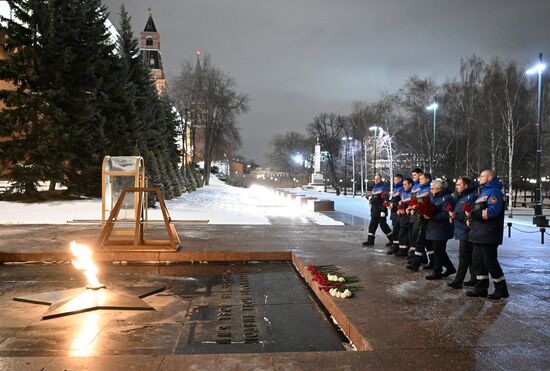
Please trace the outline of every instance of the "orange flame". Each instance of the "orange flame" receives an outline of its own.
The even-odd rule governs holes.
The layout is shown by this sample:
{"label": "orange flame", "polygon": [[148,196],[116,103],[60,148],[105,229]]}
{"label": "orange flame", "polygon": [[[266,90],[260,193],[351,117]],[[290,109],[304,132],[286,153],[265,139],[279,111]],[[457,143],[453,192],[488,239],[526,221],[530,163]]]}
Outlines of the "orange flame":
{"label": "orange flame", "polygon": [[76,243],[76,241],[72,241],[70,245],[71,251],[75,258],[76,259],[72,259],[72,263],[75,268],[82,271],[86,277],[88,281],[89,287],[94,288],[102,287],[103,286],[99,281],[97,277],[98,269],[94,263],[92,259],[92,252],[90,248],[84,245]]}

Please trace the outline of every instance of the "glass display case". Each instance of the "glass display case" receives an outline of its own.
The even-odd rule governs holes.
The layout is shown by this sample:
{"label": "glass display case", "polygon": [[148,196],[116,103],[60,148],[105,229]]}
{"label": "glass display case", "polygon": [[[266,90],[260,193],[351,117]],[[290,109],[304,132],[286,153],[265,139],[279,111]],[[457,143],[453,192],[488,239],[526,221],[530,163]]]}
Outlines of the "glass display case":
{"label": "glass display case", "polygon": [[[102,224],[105,224],[107,218],[108,218],[124,188],[131,187],[144,188],[146,185],[144,159],[140,156],[105,156],[102,168]],[[119,214],[117,220],[131,222],[137,220],[136,215],[139,217],[137,193],[128,193],[125,197]],[[147,207],[144,208],[146,213]]]}

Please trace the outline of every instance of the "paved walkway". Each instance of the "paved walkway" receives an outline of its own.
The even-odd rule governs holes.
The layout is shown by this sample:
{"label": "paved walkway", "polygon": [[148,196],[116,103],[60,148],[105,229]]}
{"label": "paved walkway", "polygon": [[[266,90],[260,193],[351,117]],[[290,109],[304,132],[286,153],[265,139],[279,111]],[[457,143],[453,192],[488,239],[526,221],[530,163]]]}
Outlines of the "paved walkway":
{"label": "paved walkway", "polygon": [[[550,365],[550,247],[539,244],[537,235],[516,233],[499,249],[500,259],[510,287],[511,298],[498,302],[466,297],[463,292],[449,289],[443,281],[426,281],[424,272],[412,273],[404,269],[404,260],[385,255],[385,239],[379,235],[375,248],[363,248],[360,243],[365,238],[364,220],[344,226],[290,225],[252,226],[195,225],[178,228],[186,252],[275,252],[290,251],[304,264],[335,264],[348,274],[358,276],[363,287],[354,299],[345,300],[322,297],[324,305],[335,306],[350,321],[348,331],[356,331],[364,337],[372,351],[352,352],[313,352],[254,354],[175,355],[170,348],[161,353],[134,355],[125,354],[94,357],[74,358],[62,356],[40,357],[0,357],[0,369],[121,369],[271,369],[294,370],[345,369],[353,370],[372,369],[492,369],[529,370],[548,369]],[[71,238],[93,239],[98,233],[97,227],[68,225],[40,226],[0,226],[0,252],[65,252]],[[456,262],[457,244],[451,240],[449,247],[451,258]],[[9,300],[15,291],[3,290],[3,299]],[[0,272],[5,273],[11,266],[0,266]],[[0,332],[0,343],[5,340]]]}

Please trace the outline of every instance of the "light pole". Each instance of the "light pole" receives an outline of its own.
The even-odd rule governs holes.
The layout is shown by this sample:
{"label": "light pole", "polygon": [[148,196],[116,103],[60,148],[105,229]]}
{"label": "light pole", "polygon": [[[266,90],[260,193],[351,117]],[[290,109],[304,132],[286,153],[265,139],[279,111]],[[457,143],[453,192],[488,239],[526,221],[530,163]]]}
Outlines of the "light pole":
{"label": "light pole", "polygon": [[434,103],[425,108],[429,111],[433,111],[434,118],[433,121],[433,133],[432,146],[432,150],[430,156],[430,172],[433,177],[433,169],[435,161],[436,135],[437,112],[438,106],[437,101],[436,103],[434,99]]}
{"label": "light pole", "polygon": [[379,130],[383,130],[380,127],[376,126],[373,126],[369,127],[370,132],[371,131],[374,131],[375,133],[374,149],[373,164],[373,177],[376,176],[376,170],[377,152],[377,148],[378,134]]}
{"label": "light pole", "polygon": [[322,158],[324,158],[323,164],[324,163],[323,169],[324,179],[324,192],[327,193],[327,180],[328,164],[328,160],[329,152],[327,151],[323,151],[322,153],[321,151],[322,157]]}
{"label": "light pole", "polygon": [[[546,66],[542,61],[542,52],[539,55],[539,63],[525,72],[529,75],[538,74],[538,94],[537,129],[537,139],[536,162],[536,179],[535,198],[533,223],[539,227],[548,227],[548,222],[542,212],[541,183],[541,157],[542,135],[542,130],[541,126],[542,122],[542,74],[546,67]],[[513,179],[509,179],[510,183]]]}
{"label": "light pole", "polygon": [[345,150],[344,169],[344,185],[343,183],[344,189],[344,196],[348,195],[347,194],[347,161],[348,145],[348,141],[353,139],[351,138],[353,137],[344,136],[343,138],[342,136],[342,141],[344,141],[345,145]]}
{"label": "light pole", "polygon": [[353,142],[351,142],[352,158],[352,189],[353,197],[355,197],[356,190],[355,181],[355,156],[354,143],[353,138],[349,137],[347,138]]}
{"label": "light pole", "polygon": [[363,181],[365,187],[363,195],[367,192],[368,188],[368,180],[367,182],[368,177],[367,158],[367,142],[368,136],[363,137],[364,156],[363,165],[364,165],[363,172],[364,175],[362,180],[362,184],[363,186]]}

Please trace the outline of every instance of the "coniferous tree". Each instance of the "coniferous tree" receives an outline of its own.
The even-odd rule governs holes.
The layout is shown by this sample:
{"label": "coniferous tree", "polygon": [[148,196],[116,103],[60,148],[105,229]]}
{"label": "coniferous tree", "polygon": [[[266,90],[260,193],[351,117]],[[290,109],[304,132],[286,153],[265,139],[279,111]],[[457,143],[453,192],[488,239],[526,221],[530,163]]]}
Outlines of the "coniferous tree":
{"label": "coniferous tree", "polygon": [[177,197],[181,196],[181,190],[180,185],[177,178],[177,174],[173,165],[170,160],[168,156],[164,155],[166,156],[163,156],[165,162],[165,166],[167,170],[167,175],[168,173],[170,187],[172,191],[173,197]]}
{"label": "coniferous tree", "polygon": [[193,167],[192,170],[197,188],[199,188],[203,186],[203,177],[197,169]]}
{"label": "coniferous tree", "polygon": [[17,88],[0,91],[0,98],[7,107],[0,112],[0,136],[11,138],[0,148],[0,162],[13,169],[16,164],[22,164],[11,175],[12,179],[21,181],[16,188],[33,192],[37,180],[49,180],[53,190],[57,182],[64,183],[72,193],[98,194],[100,189],[101,162],[105,155],[145,155],[148,172],[153,172],[154,183],[170,196],[183,187],[178,169],[179,155],[175,141],[178,119],[168,98],[158,96],[149,68],[140,56],[140,49],[130,26],[130,18],[122,6],[120,36],[116,44],[110,39],[106,24],[107,12],[100,0],[14,0],[9,2],[17,22],[5,19],[0,22],[3,31],[11,36],[0,41],[3,47],[12,57],[0,63],[0,79],[12,82]]}
{"label": "coniferous tree", "polygon": [[195,178],[193,174],[192,168],[192,164],[188,164],[186,169],[187,183],[190,191],[192,192],[196,190],[197,186]]}
{"label": "coniferous tree", "polygon": [[36,181],[49,173],[51,154],[48,148],[48,143],[51,138],[51,127],[55,122],[55,111],[49,105],[43,94],[43,82],[40,75],[40,69],[44,59],[44,49],[39,36],[46,32],[44,27],[47,10],[45,1],[36,0],[21,2],[9,1],[14,19],[0,18],[0,34],[10,35],[1,39],[2,47],[10,56],[7,60],[0,60],[0,79],[13,83],[14,89],[0,90],[0,98],[7,107],[0,111],[0,137],[10,138],[3,142],[0,151],[0,164],[13,169],[11,178],[15,183],[15,191],[28,194],[36,192]]}
{"label": "coniferous tree", "polygon": [[156,157],[159,169],[161,186],[161,191],[163,191],[163,195],[165,199],[171,199],[174,197],[172,188],[171,183],[170,174],[169,176],[168,170],[165,165],[166,163],[163,157],[162,152],[158,151],[160,152],[155,153],[155,157]]}
{"label": "coniferous tree", "polygon": [[52,77],[48,94],[50,103],[64,113],[63,120],[58,121],[61,139],[53,150],[63,154],[66,165],[65,172],[68,188],[74,192],[90,194],[98,194],[100,189],[100,168],[111,129],[118,121],[108,115],[114,110],[106,105],[110,101],[112,68],[115,64],[114,59],[114,44],[110,41],[108,31],[105,24],[107,17],[106,9],[99,0],[50,0],[50,11],[51,23],[49,36],[51,43],[48,47],[53,53],[56,71]]}

